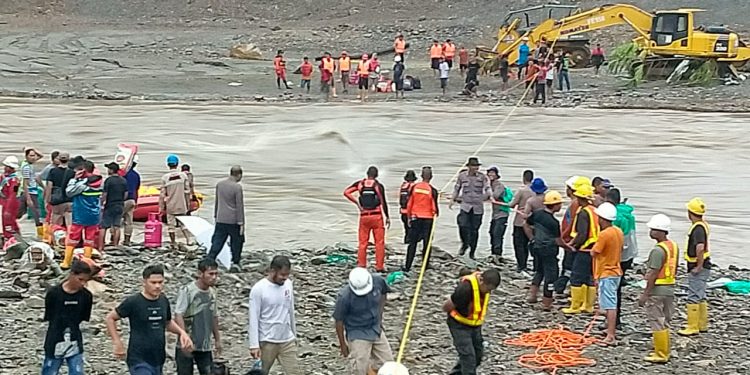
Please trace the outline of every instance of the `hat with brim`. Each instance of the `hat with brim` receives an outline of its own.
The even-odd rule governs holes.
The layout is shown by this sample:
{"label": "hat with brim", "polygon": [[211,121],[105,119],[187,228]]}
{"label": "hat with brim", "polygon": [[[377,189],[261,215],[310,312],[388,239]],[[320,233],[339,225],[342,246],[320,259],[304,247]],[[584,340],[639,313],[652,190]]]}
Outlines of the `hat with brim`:
{"label": "hat with brim", "polygon": [[537,194],[541,194],[547,191],[548,188],[544,180],[540,178],[535,178],[532,182],[530,186],[530,188],[533,192]]}
{"label": "hat with brim", "polygon": [[58,155],[58,160],[61,162],[67,162],[70,160],[70,156],[69,153],[65,152],[63,152]]}
{"label": "hat with brim", "polygon": [[37,148],[33,147],[24,147],[23,151],[25,156],[29,151],[34,151],[40,158],[44,156],[42,154]]}
{"label": "hat with brim", "polygon": [[105,166],[108,170],[109,169],[116,171],[118,171],[120,167],[117,163],[113,162],[109,162],[111,163],[105,164]]}
{"label": "hat with brim", "polygon": [[373,287],[372,276],[370,276],[366,284],[359,286],[357,286],[353,285],[350,281],[349,286],[353,293],[358,296],[362,296],[366,295],[372,291]]}
{"label": "hat with brim", "polygon": [[4,166],[6,166],[10,168],[17,169],[19,166],[19,162],[16,156],[7,156],[2,162]]}
{"label": "hat with brim", "polygon": [[466,165],[467,166],[481,166],[481,163],[480,163],[478,158],[474,157],[470,157],[467,162]]}

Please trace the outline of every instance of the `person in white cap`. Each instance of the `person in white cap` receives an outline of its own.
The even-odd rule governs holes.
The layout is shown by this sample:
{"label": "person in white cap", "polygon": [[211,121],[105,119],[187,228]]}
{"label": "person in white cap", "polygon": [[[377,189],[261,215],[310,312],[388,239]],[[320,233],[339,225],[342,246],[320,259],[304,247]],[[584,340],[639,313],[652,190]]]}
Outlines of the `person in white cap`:
{"label": "person in white cap", "polygon": [[622,274],[620,263],[624,240],[623,231],[611,223],[617,218],[617,209],[612,203],[605,202],[595,209],[601,231],[591,251],[594,265],[593,275],[598,285],[598,301],[600,309],[606,311],[607,331],[606,338],[601,342],[605,345],[611,345],[615,343],[617,315],[617,292]]}
{"label": "person in white cap", "polygon": [[650,230],[649,234],[650,238],[656,241],[656,245],[652,248],[647,261],[648,272],[644,277],[647,283],[639,299],[639,306],[645,306],[648,320],[651,327],[654,350],[650,355],[644,358],[645,361],[656,363],[664,363],[668,361],[670,356],[670,321],[675,310],[674,301],[675,278],[677,273],[677,267],[679,260],[679,250],[676,242],[669,240],[668,235],[671,230],[671,220],[666,215],[656,214],[648,221],[647,226]]}
{"label": "person in white cap", "polygon": [[19,240],[18,236],[20,235],[19,227],[17,223],[17,215],[19,207],[19,203],[16,197],[21,184],[16,171],[19,166],[18,159],[14,156],[8,156],[3,161],[4,170],[0,182],[0,205],[2,205],[3,243],[11,238],[15,238]]}
{"label": "person in white cap", "polygon": [[338,339],[342,356],[351,359],[351,375],[367,375],[371,368],[378,368],[384,363],[393,360],[392,352],[383,328],[383,313],[387,295],[389,289],[384,279],[376,274],[371,274],[366,268],[358,267],[350,271],[348,284],[342,288],[338,295],[333,315]]}
{"label": "person in white cap", "polygon": [[394,59],[393,74],[394,92],[397,99],[400,92],[402,99],[404,96],[404,91],[403,82],[405,67],[401,56],[397,55]]}
{"label": "person in white cap", "polygon": [[409,375],[408,369],[402,364],[395,362],[387,362],[380,368],[377,374],[380,375]]}

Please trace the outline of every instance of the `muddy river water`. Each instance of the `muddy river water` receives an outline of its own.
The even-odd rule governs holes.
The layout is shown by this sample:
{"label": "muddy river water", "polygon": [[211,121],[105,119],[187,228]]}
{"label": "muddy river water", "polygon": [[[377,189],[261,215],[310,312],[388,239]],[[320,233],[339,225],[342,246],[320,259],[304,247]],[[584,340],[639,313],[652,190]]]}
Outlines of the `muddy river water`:
{"label": "muddy river water", "polygon": [[[405,170],[431,164],[435,170],[435,187],[451,189],[450,178],[467,158],[495,129],[510,109],[470,104],[464,106],[432,104],[304,105],[275,106],[265,105],[68,103],[13,101],[0,106],[0,155],[20,154],[24,145],[34,145],[46,153],[55,148],[86,156],[100,164],[111,159],[118,141],[141,145],[139,170],[145,183],[155,183],[165,169],[164,157],[173,151],[193,167],[198,190],[208,195],[207,204],[198,214],[210,219],[213,208],[213,185],[227,174],[231,164],[241,164],[246,172],[244,180],[248,246],[252,248],[316,248],[342,241],[356,244],[357,209],[341,195],[345,187],[363,176],[368,165],[377,165],[387,188],[393,222],[387,241],[396,247],[403,233],[398,216],[398,187]],[[563,190],[563,181],[571,175],[601,175],[610,178],[636,208],[641,259],[652,245],[644,224],[653,213],[662,212],[673,218],[673,237],[683,246],[688,223],[683,205],[692,196],[702,196],[708,203],[712,253],[720,265],[737,264],[750,266],[745,246],[750,240],[747,184],[750,180],[750,116],[728,114],[578,109],[520,109],[499,129],[479,157],[485,166],[499,164],[504,181],[516,189],[523,169],[531,168],[553,188]],[[453,252],[459,245],[454,212],[442,203],[435,245]],[[481,232],[479,256],[488,255],[489,214],[485,216]],[[505,254],[512,256],[511,241],[506,241]]]}

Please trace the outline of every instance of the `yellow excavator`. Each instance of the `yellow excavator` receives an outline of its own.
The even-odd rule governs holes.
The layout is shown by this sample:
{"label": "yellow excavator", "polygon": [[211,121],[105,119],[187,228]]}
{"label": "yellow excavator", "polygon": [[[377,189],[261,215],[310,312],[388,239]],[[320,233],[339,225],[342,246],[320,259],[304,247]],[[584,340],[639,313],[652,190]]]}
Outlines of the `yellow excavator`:
{"label": "yellow excavator", "polygon": [[[575,39],[576,36],[592,31],[618,25],[629,25],[638,35],[633,41],[650,56],[678,62],[685,59],[712,59],[739,67],[750,61],[750,49],[737,34],[723,26],[713,27],[696,26],[694,17],[701,9],[682,9],[666,11],[657,11],[654,15],[630,4],[616,4],[602,6],[588,11],[570,10],[568,16],[557,19],[553,17],[551,9],[546,19],[536,24],[529,23],[528,10],[570,8],[569,6],[547,5],[511,12],[498,32],[497,43],[492,49],[478,48],[478,54],[484,57],[506,55],[511,65],[518,60],[518,47],[526,40],[532,52],[543,39],[549,45],[554,44],[556,50],[570,51],[573,64],[586,67],[590,58],[590,53],[587,47]],[[518,17],[521,13],[526,17]]]}

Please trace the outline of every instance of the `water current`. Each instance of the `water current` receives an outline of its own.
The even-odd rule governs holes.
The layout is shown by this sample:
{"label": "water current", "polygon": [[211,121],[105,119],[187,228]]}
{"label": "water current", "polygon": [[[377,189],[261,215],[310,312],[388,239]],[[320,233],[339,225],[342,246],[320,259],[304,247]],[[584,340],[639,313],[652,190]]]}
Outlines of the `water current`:
{"label": "water current", "polygon": [[[85,155],[100,164],[111,159],[119,141],[140,144],[140,170],[145,183],[155,184],[165,169],[164,157],[174,152],[193,167],[198,190],[208,195],[207,204],[198,214],[209,219],[213,211],[213,184],[228,174],[231,164],[243,165],[248,248],[316,248],[342,241],[356,244],[357,209],[341,195],[346,186],[363,176],[368,165],[377,165],[387,190],[393,224],[387,234],[390,246],[398,246],[403,233],[398,216],[398,188],[405,170],[431,164],[435,172],[434,186],[450,191],[454,185],[448,180],[488,136],[494,136],[479,157],[485,166],[499,164],[504,182],[518,188],[522,171],[530,167],[553,188],[562,190],[564,180],[571,175],[600,175],[610,178],[636,208],[641,260],[652,246],[644,224],[652,214],[662,212],[673,218],[673,236],[683,247],[688,224],[684,203],[693,196],[702,196],[707,202],[711,227],[711,249],[717,263],[750,266],[745,246],[750,240],[750,218],[747,207],[747,184],[750,179],[750,134],[747,130],[750,115],[730,114],[581,109],[518,109],[506,124],[492,134],[510,109],[477,105],[436,104],[296,105],[275,106],[265,105],[60,103],[41,101],[11,101],[0,107],[0,155],[21,154],[22,147],[33,144],[45,153],[57,149]],[[453,253],[459,245],[454,212],[443,201],[434,244]],[[479,256],[489,255],[489,217],[486,213],[481,231]],[[512,256],[510,227],[506,236],[505,254]]]}

